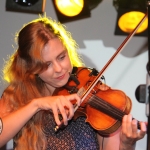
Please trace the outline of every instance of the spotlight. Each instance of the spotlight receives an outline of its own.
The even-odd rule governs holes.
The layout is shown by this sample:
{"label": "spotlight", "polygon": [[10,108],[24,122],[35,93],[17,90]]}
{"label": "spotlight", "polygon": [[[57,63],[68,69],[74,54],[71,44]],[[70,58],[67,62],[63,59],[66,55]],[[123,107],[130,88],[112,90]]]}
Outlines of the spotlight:
{"label": "spotlight", "polygon": [[66,1],[55,0],[55,3],[58,10],[60,12],[64,15],[66,16],[70,16],[70,17],[78,15],[80,13],[81,13],[82,10],[84,5],[84,1],[82,0],[77,1],[73,1],[65,0]]}
{"label": "spotlight", "polygon": [[23,12],[32,13],[43,13],[45,9],[45,6],[46,0],[6,0],[6,10],[9,11]]}
{"label": "spotlight", "polygon": [[[123,0],[113,0],[113,4],[116,9],[118,14],[117,15],[116,26],[115,31],[115,35],[127,35],[135,29],[135,28],[145,15],[147,12],[146,4],[147,0],[129,0],[131,1]],[[147,31],[148,25],[148,18],[146,18],[144,22],[142,24],[138,29],[135,34],[135,36],[146,36],[148,35]]]}
{"label": "spotlight", "polygon": [[58,20],[63,23],[66,22],[73,21],[81,19],[90,17],[91,15],[90,10],[96,7],[102,0],[52,0],[55,10]]}

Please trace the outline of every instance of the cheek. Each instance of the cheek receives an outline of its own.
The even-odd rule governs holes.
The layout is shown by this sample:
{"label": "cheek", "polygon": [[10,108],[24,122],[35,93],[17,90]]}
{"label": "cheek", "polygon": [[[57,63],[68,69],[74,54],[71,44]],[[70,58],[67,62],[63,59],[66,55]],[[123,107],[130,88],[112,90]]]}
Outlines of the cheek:
{"label": "cheek", "polygon": [[52,75],[52,73],[48,70],[44,71],[43,73],[39,74],[39,76],[43,81],[47,81],[47,79],[49,79]]}

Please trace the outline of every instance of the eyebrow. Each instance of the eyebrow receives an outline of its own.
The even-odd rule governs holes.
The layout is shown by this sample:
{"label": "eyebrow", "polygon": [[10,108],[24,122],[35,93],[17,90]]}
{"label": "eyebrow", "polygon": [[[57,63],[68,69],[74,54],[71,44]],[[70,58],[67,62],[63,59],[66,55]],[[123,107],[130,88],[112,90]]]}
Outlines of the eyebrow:
{"label": "eyebrow", "polygon": [[57,57],[57,58],[61,55],[66,53],[67,51],[67,49],[64,49]]}
{"label": "eyebrow", "polygon": [[[64,49],[56,58],[60,57],[61,55],[67,53],[67,49]],[[50,63],[52,61],[47,61],[44,63]]]}

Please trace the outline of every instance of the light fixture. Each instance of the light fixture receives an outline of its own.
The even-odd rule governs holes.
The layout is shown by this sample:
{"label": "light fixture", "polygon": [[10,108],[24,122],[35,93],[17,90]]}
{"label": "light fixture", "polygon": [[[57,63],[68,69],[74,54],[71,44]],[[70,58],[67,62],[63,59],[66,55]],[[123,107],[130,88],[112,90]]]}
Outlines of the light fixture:
{"label": "light fixture", "polygon": [[78,15],[80,13],[81,13],[82,10],[84,5],[84,0],[78,0],[74,1],[66,0],[55,0],[55,3],[57,8],[62,14],[66,16],[70,16],[70,17]]}
{"label": "light fixture", "polygon": [[21,6],[32,6],[38,2],[40,0],[13,0],[15,3],[20,5]]}
{"label": "light fixture", "polygon": [[[113,4],[116,9],[118,14],[117,15],[116,26],[115,31],[115,35],[127,35],[135,29],[135,28],[145,15],[147,11],[146,2],[148,1],[144,0],[129,0],[131,1],[123,0],[113,0]],[[147,36],[148,20],[148,18],[146,18],[142,24],[138,29],[135,34],[137,36]]]}
{"label": "light fixture", "polygon": [[61,23],[73,21],[89,17],[91,16],[90,11],[90,10],[95,8],[102,0],[52,0],[53,2],[53,3],[56,13],[58,19]]}
{"label": "light fixture", "polygon": [[9,11],[23,12],[30,13],[43,13],[45,9],[45,6],[46,0],[6,0],[6,10]]}

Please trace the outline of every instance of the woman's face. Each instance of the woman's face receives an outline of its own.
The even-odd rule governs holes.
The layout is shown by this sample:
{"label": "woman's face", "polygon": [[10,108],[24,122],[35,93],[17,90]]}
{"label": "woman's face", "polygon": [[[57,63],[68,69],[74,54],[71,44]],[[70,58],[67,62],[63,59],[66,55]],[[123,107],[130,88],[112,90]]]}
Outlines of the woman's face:
{"label": "woman's face", "polygon": [[72,70],[72,66],[68,55],[68,52],[62,43],[58,38],[57,38],[50,40],[46,46],[44,48],[42,52],[42,56],[45,62],[47,63],[48,67],[45,71],[39,74],[39,77],[46,83],[47,87],[53,91],[55,88],[60,87],[61,87],[67,83],[70,75],[68,74],[70,74]]}

